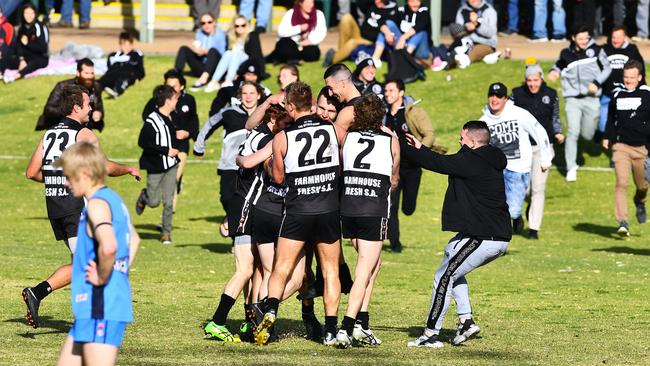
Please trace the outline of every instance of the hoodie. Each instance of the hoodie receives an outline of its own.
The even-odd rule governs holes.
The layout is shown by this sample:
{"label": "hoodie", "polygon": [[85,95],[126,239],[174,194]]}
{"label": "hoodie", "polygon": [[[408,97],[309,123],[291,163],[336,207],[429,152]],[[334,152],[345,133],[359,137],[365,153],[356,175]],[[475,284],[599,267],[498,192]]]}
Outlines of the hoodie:
{"label": "hoodie", "polygon": [[469,14],[476,11],[478,18],[478,24],[475,30],[467,36],[476,44],[481,44],[489,46],[496,49],[497,45],[497,14],[495,9],[484,1],[482,1],[478,7],[474,8],[465,1],[464,0],[456,14],[455,22],[464,26],[469,20]]}
{"label": "hoodie", "polygon": [[491,145],[485,145],[473,150],[464,144],[456,154],[446,155],[441,155],[425,148],[416,149],[409,145],[403,145],[402,150],[410,159],[419,164],[424,168],[438,173],[448,175],[448,186],[445,196],[442,211],[442,230],[455,232],[480,239],[488,239],[506,241],[510,241],[512,233],[512,228],[505,196],[505,188],[503,170],[506,166],[507,159],[501,150]]}
{"label": "hoodie", "polygon": [[508,160],[506,169],[514,172],[523,173],[530,173],[532,166],[532,150],[530,138],[536,141],[540,148],[541,164],[544,167],[550,167],[553,156],[553,151],[550,146],[549,140],[545,129],[530,113],[522,108],[515,106],[511,100],[508,100],[501,114],[497,116],[492,113],[487,105],[483,109],[483,115],[480,119],[488,125],[491,135],[491,145],[492,145],[502,150]]}
{"label": "hoodie", "polygon": [[[559,58],[551,69],[560,72],[563,95],[565,98],[570,97],[581,97],[590,96],[588,92],[588,84],[593,83],[600,88],[606,82],[611,72],[611,68],[607,56],[601,47],[597,45],[593,39],[591,39],[584,50],[579,50],[573,41],[569,47],[562,50]],[[600,96],[602,90],[600,89],[594,96]]]}
{"label": "hoodie", "polygon": [[645,62],[636,45],[625,41],[623,45],[619,48],[614,48],[610,41],[602,47],[603,50],[607,56],[612,71],[609,77],[603,86],[603,94],[611,98],[618,89],[625,89],[623,82],[623,69],[626,62],[630,60],[637,60],[642,64],[643,68],[641,75],[644,76],[640,84],[645,85]]}

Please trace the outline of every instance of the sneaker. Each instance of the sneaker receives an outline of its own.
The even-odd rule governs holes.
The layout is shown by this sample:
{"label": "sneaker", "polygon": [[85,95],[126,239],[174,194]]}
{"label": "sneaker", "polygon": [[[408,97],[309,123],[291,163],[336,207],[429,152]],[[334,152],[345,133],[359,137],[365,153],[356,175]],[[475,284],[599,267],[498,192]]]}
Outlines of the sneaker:
{"label": "sneaker", "polygon": [[264,345],[268,343],[270,335],[270,329],[274,324],[276,320],[276,314],[272,312],[267,312],[264,316],[261,323],[254,332],[255,342],[259,345]]}
{"label": "sneaker", "polygon": [[336,346],[338,342],[337,341],[336,335],[334,333],[326,331],[325,334],[325,336],[323,338],[323,345],[328,346]]}
{"label": "sneaker", "polygon": [[518,33],[515,31],[511,30],[508,30],[504,31],[498,32],[498,35],[501,36],[508,36],[515,35]]}
{"label": "sneaker", "polygon": [[162,244],[166,245],[170,245],[172,244],[172,240],[171,239],[170,234],[166,233],[163,233],[160,240],[161,240]]}
{"label": "sneaker", "polygon": [[574,169],[569,169],[566,174],[566,176],[565,178],[567,182],[575,182],[577,179],[577,168],[572,168]]}
{"label": "sneaker", "polygon": [[254,341],[253,330],[254,332],[254,325],[252,322],[246,321],[241,324],[239,328],[239,337],[242,342],[244,342],[253,343]]}
{"label": "sneaker", "polygon": [[211,320],[204,328],[204,332],[206,336],[210,336],[212,338],[225,342],[242,342],[239,338],[231,333],[226,326],[222,325],[218,325]]}
{"label": "sneaker", "polygon": [[328,67],[333,64],[333,59],[335,52],[336,51],[332,48],[329,48],[324,56],[324,57],[322,65],[324,67]]}
{"label": "sneaker", "polygon": [[27,311],[25,317],[28,323],[34,328],[38,328],[39,324],[38,312],[40,304],[40,300],[35,296],[31,287],[27,287],[22,290],[22,297],[27,307]]}
{"label": "sneaker", "polygon": [[463,53],[464,54],[458,54],[454,57],[458,66],[460,69],[464,69],[470,66],[471,62],[471,61],[468,55]]}
{"label": "sneaker", "polygon": [[529,229],[528,239],[529,238],[531,240],[538,240],[538,231],[533,229]]}
{"label": "sneaker", "polygon": [[541,37],[539,38],[530,38],[529,37],[528,42],[533,43],[542,43],[547,42],[550,40],[546,37]]}
{"label": "sneaker", "polygon": [[621,236],[625,237],[629,237],[630,235],[628,223],[624,220],[622,221],[620,221],[619,226],[617,230],[617,233]]}
{"label": "sneaker", "polygon": [[90,27],[90,22],[88,21],[80,21],[79,24],[79,29],[89,29]]}
{"label": "sneaker", "polygon": [[559,37],[553,37],[550,41],[550,42],[555,43],[565,43],[566,41],[565,37],[561,36],[557,36]]}
{"label": "sneaker", "polygon": [[354,327],[352,335],[353,341],[355,345],[374,346],[378,346],[383,342],[378,338],[376,337],[370,329],[364,329],[361,325],[357,323]]}
{"label": "sneaker", "polygon": [[339,348],[343,349],[348,348],[352,345],[352,339],[346,330],[340,329],[342,330],[339,330],[336,336],[336,347]]}
{"label": "sneaker", "polygon": [[305,327],[306,333],[306,338],[316,342],[320,342],[323,338],[323,328],[319,321],[314,313],[302,313],[302,317],[303,323]]}
{"label": "sneaker", "polygon": [[647,217],[645,203],[639,202],[641,203],[635,203],[636,209],[636,217],[637,219],[639,224],[643,224],[647,222]]}
{"label": "sneaker", "polygon": [[109,87],[104,87],[104,92],[106,92],[111,98],[116,99],[119,95],[116,91]]}
{"label": "sneaker", "polygon": [[200,83],[198,80],[191,88],[190,86],[190,91],[195,92],[197,92],[203,89],[206,85],[206,83]]}
{"label": "sneaker", "polygon": [[474,323],[474,321],[470,318],[462,322],[459,321],[457,330],[456,335],[452,340],[452,344],[457,346],[466,341],[480,332],[480,327]]}
{"label": "sneaker", "polygon": [[211,80],[206,86],[204,89],[204,92],[208,93],[212,93],[218,91],[220,88],[220,86],[218,82],[213,80]]}
{"label": "sneaker", "polygon": [[60,20],[58,23],[52,24],[52,28],[72,28],[73,26],[74,25],[70,22],[64,20]]}
{"label": "sneaker", "polygon": [[435,72],[441,71],[445,69],[447,67],[448,63],[449,62],[443,61],[440,57],[436,57],[435,59],[434,57],[433,63],[431,66],[431,70]]}
{"label": "sneaker", "polygon": [[422,348],[420,347],[435,348],[443,348],[443,343],[437,339],[439,335],[435,334],[429,337],[423,333],[420,337],[413,341],[407,343],[407,347],[415,347]]}
{"label": "sneaker", "polygon": [[16,79],[17,78],[13,75],[8,75],[10,74],[5,73],[3,77],[3,80],[5,84],[13,83]]}
{"label": "sneaker", "polygon": [[143,212],[146,206],[147,198],[146,188],[143,188],[136,202],[135,207],[135,211],[137,215],[141,215]]}
{"label": "sneaker", "polygon": [[512,220],[513,233],[521,234],[523,232],[524,226],[524,222],[522,217],[519,217]]}

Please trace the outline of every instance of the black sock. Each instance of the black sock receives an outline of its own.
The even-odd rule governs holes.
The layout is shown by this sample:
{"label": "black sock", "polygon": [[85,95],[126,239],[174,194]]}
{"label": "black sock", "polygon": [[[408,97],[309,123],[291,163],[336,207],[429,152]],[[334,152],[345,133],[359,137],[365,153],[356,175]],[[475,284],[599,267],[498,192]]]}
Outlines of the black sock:
{"label": "black sock", "polygon": [[279,306],[280,300],[276,298],[272,298],[270,297],[266,299],[265,308],[265,312],[272,312],[276,314],[277,314]]}
{"label": "black sock", "polygon": [[365,331],[369,329],[369,313],[366,311],[360,311],[357,315],[357,321]]}
{"label": "black sock", "polygon": [[342,322],[341,328],[346,331],[348,335],[352,335],[353,329],[356,322],[356,319],[346,316],[345,316]]}
{"label": "black sock", "polygon": [[302,301],[302,313],[313,313],[314,311],[314,305],[313,301],[309,300],[310,301]]}
{"label": "black sock", "polygon": [[252,304],[244,304],[244,308],[245,320],[249,322],[253,322],[255,318],[255,314]]}
{"label": "black sock", "polygon": [[336,334],[337,319],[337,316],[325,316],[325,331],[334,334]]}
{"label": "black sock", "polygon": [[36,286],[32,288],[32,290],[34,294],[37,298],[38,300],[42,300],[52,292],[52,288],[48,282],[47,281],[43,281]]}
{"label": "black sock", "polygon": [[221,299],[219,304],[213,316],[212,321],[218,325],[225,325],[228,314],[231,309],[235,303],[236,300],[225,293],[221,295]]}

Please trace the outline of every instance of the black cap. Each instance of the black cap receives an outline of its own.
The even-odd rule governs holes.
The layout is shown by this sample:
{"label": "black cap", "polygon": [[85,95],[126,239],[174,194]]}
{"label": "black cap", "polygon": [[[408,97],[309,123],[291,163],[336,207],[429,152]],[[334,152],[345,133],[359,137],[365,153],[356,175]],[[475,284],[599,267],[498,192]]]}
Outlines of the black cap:
{"label": "black cap", "polygon": [[358,62],[355,69],[354,74],[358,76],[362,71],[365,67],[371,66],[376,68],[376,66],[372,58],[365,58]]}
{"label": "black cap", "polygon": [[506,86],[503,83],[497,82],[490,85],[488,91],[488,97],[495,95],[493,96],[503,97],[507,96],[508,91]]}
{"label": "black cap", "polygon": [[243,62],[238,69],[238,73],[241,77],[242,76],[246,73],[252,73],[256,75],[257,75],[259,79],[261,76],[261,71],[259,67],[255,62],[251,60],[246,60],[248,61]]}

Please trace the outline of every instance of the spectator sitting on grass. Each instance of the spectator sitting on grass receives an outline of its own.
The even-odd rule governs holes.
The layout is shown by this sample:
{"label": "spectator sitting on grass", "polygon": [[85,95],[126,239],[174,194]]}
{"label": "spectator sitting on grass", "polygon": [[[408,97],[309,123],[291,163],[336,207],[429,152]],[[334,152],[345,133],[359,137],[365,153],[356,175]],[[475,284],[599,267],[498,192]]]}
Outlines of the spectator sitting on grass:
{"label": "spectator sitting on grass", "polygon": [[137,81],[143,79],[145,75],[143,53],[139,50],[134,48],[134,38],[132,33],[128,31],[120,32],[119,41],[120,51],[109,54],[107,61],[108,71],[100,78],[99,83],[103,86],[103,90],[112,97],[116,98]]}

